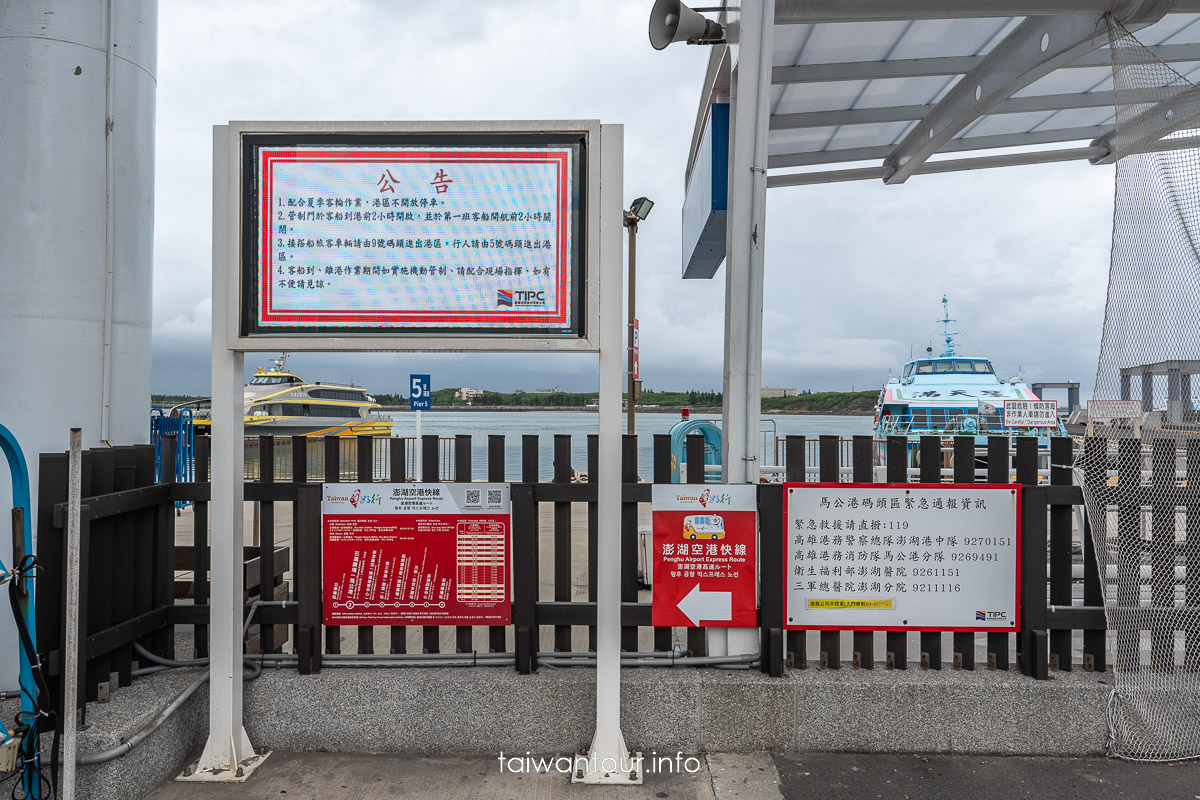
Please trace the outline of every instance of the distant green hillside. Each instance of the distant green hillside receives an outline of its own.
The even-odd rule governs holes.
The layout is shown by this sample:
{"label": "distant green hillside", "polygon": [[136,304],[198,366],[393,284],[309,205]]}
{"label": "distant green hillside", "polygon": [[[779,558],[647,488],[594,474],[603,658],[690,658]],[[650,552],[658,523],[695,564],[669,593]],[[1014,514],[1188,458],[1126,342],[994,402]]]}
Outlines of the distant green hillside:
{"label": "distant green hillside", "polygon": [[822,392],[802,395],[795,397],[769,398],[762,400],[762,411],[787,411],[836,414],[845,413],[864,413],[872,411],[879,394],[877,390],[854,392]]}

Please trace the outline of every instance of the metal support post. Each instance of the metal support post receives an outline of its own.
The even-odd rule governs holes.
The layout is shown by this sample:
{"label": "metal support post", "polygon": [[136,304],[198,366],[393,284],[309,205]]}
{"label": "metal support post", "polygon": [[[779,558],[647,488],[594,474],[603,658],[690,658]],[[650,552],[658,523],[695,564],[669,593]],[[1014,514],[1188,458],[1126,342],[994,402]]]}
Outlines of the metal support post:
{"label": "metal support post", "polygon": [[244,481],[243,468],[243,392],[244,352],[229,349],[230,313],[227,260],[231,257],[230,238],[237,240],[236,220],[230,220],[230,186],[237,186],[238,164],[229,164],[228,127],[218,126],[214,131],[212,360],[211,541],[209,736],[196,768],[179,779],[216,782],[243,781],[266,756],[256,755],[243,726],[243,575],[242,570]]}
{"label": "metal support post", "polygon": [[629,214],[626,218],[626,226],[628,230],[628,301],[627,324],[628,328],[627,373],[627,434],[635,435],[635,403],[636,383],[634,373],[635,322],[636,314],[636,250],[637,218]]}
{"label": "metal support post", "polygon": [[622,275],[620,249],[623,178],[623,125],[605,125],[601,127],[600,280],[598,503],[600,516],[598,525],[597,606],[596,729],[585,766],[574,771],[572,782],[640,784],[643,778],[640,759],[629,752],[621,731],[620,661],[621,461],[620,403],[621,397],[621,325]]}
{"label": "metal support post", "polygon": [[[762,320],[765,233],[767,145],[770,77],[772,69],[774,0],[742,4],[737,57],[731,95],[731,128],[727,230],[723,427],[723,479],[730,484],[759,482],[758,442],[761,406]],[[727,653],[758,652],[758,632],[754,629],[730,629],[721,633],[727,637]]]}
{"label": "metal support post", "polygon": [[76,785],[78,680],[79,616],[81,555],[80,526],[82,471],[82,443],[81,428],[72,428],[70,432],[67,525],[67,562],[65,610],[65,640],[62,661],[63,679],[61,717],[63,744],[63,771],[62,784],[64,800],[74,800]]}

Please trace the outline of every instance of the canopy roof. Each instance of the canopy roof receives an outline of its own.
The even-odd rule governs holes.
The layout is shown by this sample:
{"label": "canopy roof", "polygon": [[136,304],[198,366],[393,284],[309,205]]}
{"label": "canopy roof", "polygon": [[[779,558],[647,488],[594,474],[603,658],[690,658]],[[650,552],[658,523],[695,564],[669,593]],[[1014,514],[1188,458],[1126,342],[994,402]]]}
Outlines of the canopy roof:
{"label": "canopy roof", "polygon": [[[997,0],[775,0],[769,97],[768,186],[874,178],[900,184],[914,174],[1085,158],[1099,164],[1113,160],[1114,98],[1105,14],[1110,12],[1158,56],[1190,81],[1200,78],[1200,0],[1125,2],[1102,0],[1001,2]],[[698,137],[709,101],[727,89],[736,46],[714,50],[697,123]]]}

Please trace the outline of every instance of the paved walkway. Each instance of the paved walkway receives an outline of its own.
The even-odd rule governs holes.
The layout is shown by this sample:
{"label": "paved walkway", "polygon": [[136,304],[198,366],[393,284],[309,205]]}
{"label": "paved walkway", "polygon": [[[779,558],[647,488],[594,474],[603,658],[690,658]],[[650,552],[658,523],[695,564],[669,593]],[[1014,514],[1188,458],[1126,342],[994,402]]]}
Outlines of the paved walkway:
{"label": "paved walkway", "polygon": [[1056,798],[1096,800],[1118,798],[1195,800],[1200,794],[1200,763],[1141,764],[1100,758],[1084,759],[854,754],[716,754],[698,758],[677,772],[674,760],[661,762],[657,771],[648,766],[642,786],[601,787],[573,785],[567,775],[502,772],[497,757],[418,757],[386,755],[276,752],[243,784],[166,783],[147,796],[149,800],[286,800],[341,797],[368,800],[399,798],[494,800],[762,800],[862,800],[866,798],[905,800],[1017,800],[1021,798]]}

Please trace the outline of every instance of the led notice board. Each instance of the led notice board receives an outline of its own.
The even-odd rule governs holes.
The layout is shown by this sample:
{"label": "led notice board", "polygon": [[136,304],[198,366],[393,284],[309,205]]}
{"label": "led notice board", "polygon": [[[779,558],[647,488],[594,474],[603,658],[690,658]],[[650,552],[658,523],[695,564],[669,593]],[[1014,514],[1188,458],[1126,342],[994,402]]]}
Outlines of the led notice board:
{"label": "led notice board", "polygon": [[339,131],[332,123],[278,125],[260,130],[244,122],[230,139],[241,167],[230,191],[238,207],[237,329],[233,335],[239,340],[402,339],[471,339],[542,340],[548,349],[591,349],[594,294],[587,268],[596,228],[589,159],[595,133],[586,125],[516,124],[457,123],[441,125],[377,124]]}

